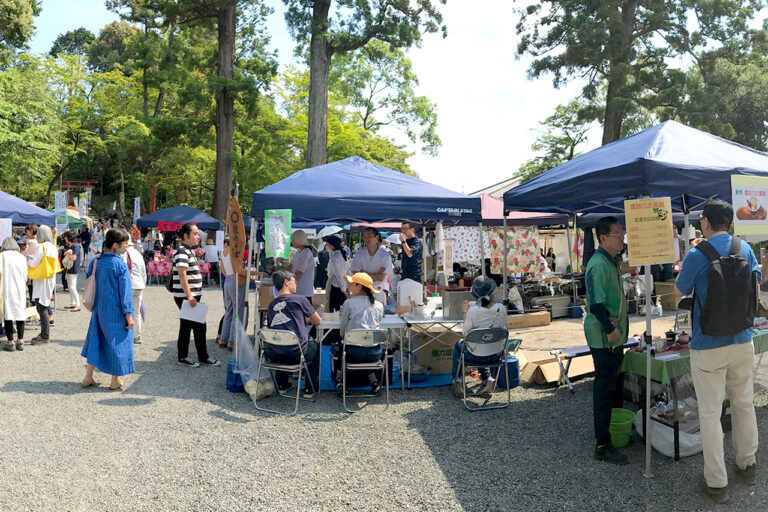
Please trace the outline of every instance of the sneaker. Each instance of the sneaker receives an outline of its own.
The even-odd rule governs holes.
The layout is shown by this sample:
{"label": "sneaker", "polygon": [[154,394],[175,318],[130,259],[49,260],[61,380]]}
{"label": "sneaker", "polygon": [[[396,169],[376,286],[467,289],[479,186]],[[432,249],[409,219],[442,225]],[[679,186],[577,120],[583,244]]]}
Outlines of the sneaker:
{"label": "sneaker", "polygon": [[178,364],[192,368],[196,368],[199,367],[199,363],[191,361],[189,358],[183,358],[185,359],[180,359],[178,360]]}
{"label": "sneaker", "polygon": [[464,384],[463,381],[464,380],[454,379],[453,384],[453,392],[456,397],[463,398],[464,396],[464,392],[463,388]]}
{"label": "sneaker", "polygon": [[220,366],[221,362],[218,360],[209,357],[205,360],[198,361],[201,365],[214,366]]}
{"label": "sneaker", "polygon": [[714,503],[721,504],[728,503],[726,502],[730,501],[730,496],[727,487],[723,487],[719,488],[710,487],[704,482],[703,488],[704,492]]}
{"label": "sneaker", "polygon": [[479,395],[490,394],[495,390],[496,381],[493,377],[489,377],[487,380],[483,381],[480,387],[476,393]]}
{"label": "sneaker", "polygon": [[293,385],[289,380],[288,382],[280,383],[278,385],[278,390],[283,393],[289,390],[293,387]]}
{"label": "sneaker", "polygon": [[377,395],[380,393],[381,389],[381,385],[377,382],[376,382],[371,385],[371,392],[373,395]]}
{"label": "sneaker", "polygon": [[47,344],[51,341],[49,339],[45,339],[41,338],[39,335],[35,337],[30,341],[31,345]]}
{"label": "sneaker", "polygon": [[24,343],[22,342],[17,341],[15,344],[15,347],[17,351],[23,351],[24,349]]}
{"label": "sneaker", "polygon": [[315,393],[312,388],[308,385],[304,388],[303,393],[303,398],[310,399],[314,398]]}
{"label": "sneaker", "polygon": [[755,485],[756,479],[756,464],[752,464],[744,469],[741,469],[737,466],[735,466],[735,474],[740,482],[749,486]]}
{"label": "sneaker", "polygon": [[617,465],[624,465],[628,463],[628,459],[627,456],[618,451],[612,444],[606,444],[608,445],[596,446],[594,455],[597,460]]}
{"label": "sneaker", "polygon": [[141,337],[142,336],[138,335],[134,337],[134,344],[141,344]]}
{"label": "sneaker", "polygon": [[3,350],[11,352],[17,350],[13,341],[6,341],[3,346]]}
{"label": "sneaker", "polygon": [[335,388],[338,395],[341,396],[343,395],[343,383],[341,380],[337,380],[339,381],[336,381]]}

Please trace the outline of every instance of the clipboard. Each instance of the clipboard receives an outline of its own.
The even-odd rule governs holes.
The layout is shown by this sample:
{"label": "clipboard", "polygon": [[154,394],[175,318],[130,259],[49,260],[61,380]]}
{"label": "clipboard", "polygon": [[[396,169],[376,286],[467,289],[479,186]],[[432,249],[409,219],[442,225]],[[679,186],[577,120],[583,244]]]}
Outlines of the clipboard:
{"label": "clipboard", "polygon": [[197,323],[205,323],[208,311],[208,305],[200,302],[193,308],[191,306],[189,301],[185,299],[180,310],[180,318],[182,319],[191,321]]}

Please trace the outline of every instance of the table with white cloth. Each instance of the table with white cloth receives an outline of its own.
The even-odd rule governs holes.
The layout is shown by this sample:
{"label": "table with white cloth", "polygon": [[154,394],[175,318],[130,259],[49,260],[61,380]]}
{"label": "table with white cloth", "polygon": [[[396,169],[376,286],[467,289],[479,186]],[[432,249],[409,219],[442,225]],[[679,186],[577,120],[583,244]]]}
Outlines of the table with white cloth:
{"label": "table with white cloth", "polygon": [[[403,362],[403,355],[402,342],[406,328],[406,323],[400,316],[394,315],[383,315],[380,325],[380,329],[388,331],[388,349],[392,349],[399,344],[401,348],[400,352],[401,384],[401,389],[404,385],[402,368]],[[339,329],[341,324],[340,319],[336,318],[332,320],[323,319],[322,323],[316,326],[317,332],[317,341],[319,348],[318,356],[321,357],[322,345],[323,341],[331,330]],[[322,356],[318,369],[318,383],[322,374]],[[397,336],[398,344],[394,343],[392,335]],[[389,355],[386,357],[393,357]]]}
{"label": "table with white cloth", "polygon": [[[402,319],[406,325],[405,337],[407,341],[408,365],[408,382],[407,387],[410,388],[411,374],[410,368],[412,359],[412,355],[432,341],[434,341],[453,349],[454,341],[446,342],[440,337],[444,334],[441,332],[436,334],[430,330],[436,326],[441,326],[448,330],[452,330],[463,325],[464,320],[447,319],[437,316],[421,318],[410,315],[402,315]],[[424,336],[428,341],[421,346],[412,350],[411,343],[412,334]],[[401,360],[401,377],[403,373]]]}

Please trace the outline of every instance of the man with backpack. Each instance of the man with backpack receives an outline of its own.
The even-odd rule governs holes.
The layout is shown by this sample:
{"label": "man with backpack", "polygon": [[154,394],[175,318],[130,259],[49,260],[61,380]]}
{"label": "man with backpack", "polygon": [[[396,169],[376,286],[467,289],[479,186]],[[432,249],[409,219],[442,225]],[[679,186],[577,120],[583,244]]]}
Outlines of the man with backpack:
{"label": "man with backpack", "polygon": [[729,500],[727,471],[724,459],[723,433],[720,421],[723,402],[727,394],[730,400],[733,422],[732,438],[735,452],[735,475],[747,485],[754,485],[756,468],[755,454],[758,446],[758,433],[753,401],[753,377],[754,347],[752,341],[752,324],[756,310],[757,294],[756,288],[761,278],[757,260],[749,245],[728,233],[733,217],[732,206],[721,200],[710,200],[704,208],[701,221],[702,232],[706,238],[686,255],[676,283],[677,288],[683,295],[694,294],[693,328],[690,355],[691,368],[697,399],[703,445],[705,486],[704,491],[715,503],[724,503]]}

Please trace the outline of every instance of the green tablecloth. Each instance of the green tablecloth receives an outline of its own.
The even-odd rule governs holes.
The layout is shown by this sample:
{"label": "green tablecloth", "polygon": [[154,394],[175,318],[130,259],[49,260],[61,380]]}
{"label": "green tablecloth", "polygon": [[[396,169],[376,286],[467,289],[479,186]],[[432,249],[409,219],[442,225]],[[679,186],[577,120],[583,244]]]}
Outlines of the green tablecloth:
{"label": "green tablecloth", "polygon": [[[671,379],[686,375],[691,373],[690,364],[690,353],[686,351],[680,354],[680,357],[666,360],[658,360],[652,357],[651,366],[651,379],[659,382],[665,386]],[[623,372],[628,372],[643,376],[646,376],[646,357],[644,353],[633,351],[627,351],[624,357],[621,370]],[[753,341],[756,354],[768,352],[768,330],[753,330]]]}

